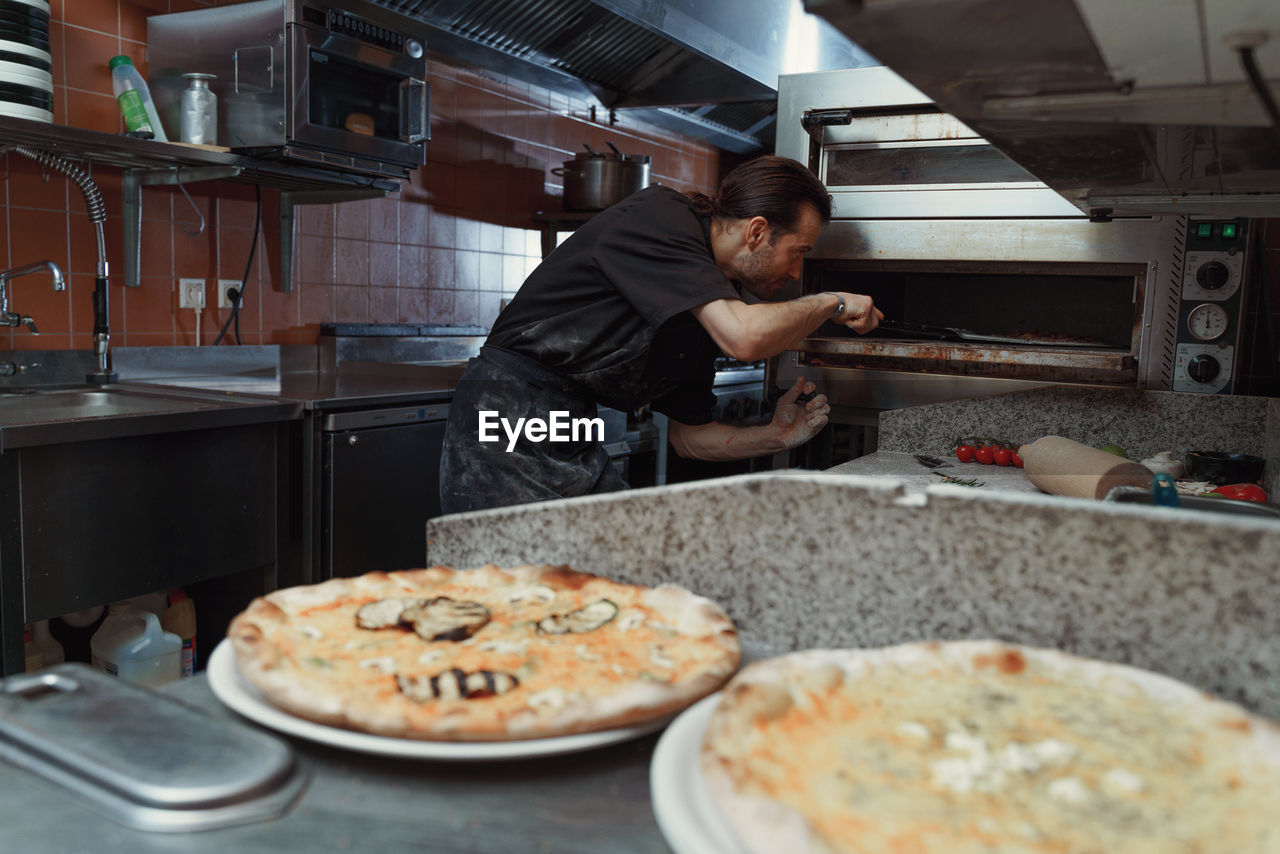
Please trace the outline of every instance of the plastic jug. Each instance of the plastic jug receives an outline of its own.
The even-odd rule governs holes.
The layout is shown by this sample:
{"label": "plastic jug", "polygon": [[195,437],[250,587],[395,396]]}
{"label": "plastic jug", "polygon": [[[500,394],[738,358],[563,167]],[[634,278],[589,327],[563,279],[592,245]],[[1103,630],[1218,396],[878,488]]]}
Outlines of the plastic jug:
{"label": "plastic jug", "polygon": [[123,55],[114,57],[108,62],[112,77],[113,88],[128,130],[132,132],[141,132],[150,131],[156,141],[167,142],[167,138],[159,118],[146,81],[133,65],[129,57]]}
{"label": "plastic jug", "polygon": [[126,603],[109,606],[108,616],[91,640],[92,662],[94,667],[129,682],[144,686],[155,686],[177,680],[181,673],[181,638],[162,629],[158,615]]}

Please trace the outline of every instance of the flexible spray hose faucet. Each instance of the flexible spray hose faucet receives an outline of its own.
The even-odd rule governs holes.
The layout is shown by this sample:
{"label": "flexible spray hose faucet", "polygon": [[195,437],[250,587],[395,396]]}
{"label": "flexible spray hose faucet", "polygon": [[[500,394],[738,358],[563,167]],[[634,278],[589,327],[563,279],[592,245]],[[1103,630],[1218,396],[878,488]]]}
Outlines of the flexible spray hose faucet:
{"label": "flexible spray hose faucet", "polygon": [[53,289],[57,291],[64,291],[66,286],[62,271],[53,261],[43,260],[0,273],[0,326],[12,326],[25,325],[34,334],[39,334],[33,318],[9,311],[8,283],[12,279],[32,273],[47,270],[51,274]]}
{"label": "flexible spray hose faucet", "polygon": [[87,382],[101,385],[117,381],[119,376],[110,370],[108,353],[109,339],[109,308],[107,282],[108,270],[103,225],[107,216],[101,192],[87,172],[62,157],[22,146],[15,146],[13,150],[43,165],[60,171],[76,184],[84,197],[90,223],[94,226],[97,246],[97,262],[93,300],[94,320],[93,337],[93,348],[97,364],[96,371],[87,375]]}

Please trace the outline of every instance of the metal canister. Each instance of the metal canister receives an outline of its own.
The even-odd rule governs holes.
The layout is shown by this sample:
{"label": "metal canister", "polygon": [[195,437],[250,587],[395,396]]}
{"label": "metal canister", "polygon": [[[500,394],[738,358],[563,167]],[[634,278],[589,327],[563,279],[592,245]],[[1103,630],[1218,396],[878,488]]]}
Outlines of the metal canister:
{"label": "metal canister", "polygon": [[214,74],[198,73],[186,73],[181,76],[189,81],[188,88],[183,91],[181,102],[180,138],[182,142],[188,143],[212,145],[216,144],[217,128],[217,99],[215,94],[209,87],[209,82],[217,78]]}

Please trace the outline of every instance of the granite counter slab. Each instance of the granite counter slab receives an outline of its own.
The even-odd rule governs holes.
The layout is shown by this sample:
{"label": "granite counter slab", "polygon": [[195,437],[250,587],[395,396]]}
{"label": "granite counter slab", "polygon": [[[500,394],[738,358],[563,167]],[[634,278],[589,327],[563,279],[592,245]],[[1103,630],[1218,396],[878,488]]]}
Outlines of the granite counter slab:
{"label": "granite counter slab", "polygon": [[991,437],[1022,445],[1046,435],[1056,435],[1094,446],[1112,442],[1126,449],[1132,459],[1141,459],[1167,449],[1180,455],[1189,450],[1215,450],[1260,455],[1267,454],[1268,398],[1227,395],[1206,395],[1159,391],[1073,387],[1051,387],[971,399],[951,401],[882,412],[879,421],[879,450],[922,453],[940,456],[948,453],[960,436]]}
{"label": "granite counter slab", "polygon": [[1167,674],[1280,719],[1280,521],[957,486],[908,487],[890,478],[789,472],[744,476],[446,516],[428,522],[428,560],[461,567],[487,564],[560,563],[638,583],[676,582],[723,604],[746,639],[792,649],[834,646],[880,646],[927,639],[999,638],[1138,666]]}

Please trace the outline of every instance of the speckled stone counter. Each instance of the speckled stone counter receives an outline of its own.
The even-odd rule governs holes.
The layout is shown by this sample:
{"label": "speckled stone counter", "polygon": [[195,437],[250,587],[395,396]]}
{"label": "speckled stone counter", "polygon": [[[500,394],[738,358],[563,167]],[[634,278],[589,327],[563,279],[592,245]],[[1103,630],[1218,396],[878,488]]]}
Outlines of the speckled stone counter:
{"label": "speckled stone counter", "polygon": [[556,562],[638,583],[676,582],[723,603],[746,639],[790,649],[831,646],[878,646],[917,640],[995,637],[1155,669],[1280,719],[1280,521],[945,485],[910,490],[893,479],[783,471],[439,517],[428,523],[428,560],[456,566]]}
{"label": "speckled stone counter", "polygon": [[879,450],[944,455],[962,436],[987,436],[1022,444],[1053,434],[1091,445],[1114,443],[1126,449],[1132,459],[1140,459],[1168,449],[1178,454],[1195,449],[1264,455],[1268,453],[1268,412],[1280,420],[1280,410],[1270,398],[1112,389],[1052,387],[966,400],[951,401],[882,412],[879,425]]}

